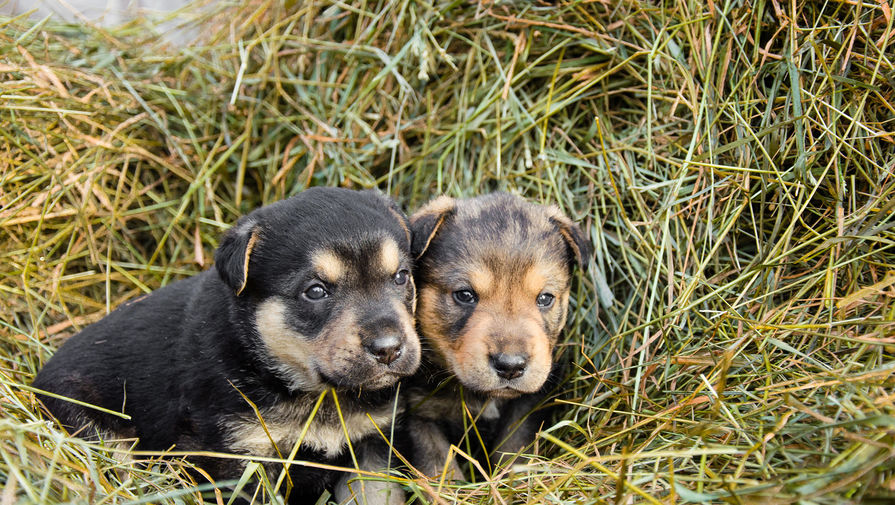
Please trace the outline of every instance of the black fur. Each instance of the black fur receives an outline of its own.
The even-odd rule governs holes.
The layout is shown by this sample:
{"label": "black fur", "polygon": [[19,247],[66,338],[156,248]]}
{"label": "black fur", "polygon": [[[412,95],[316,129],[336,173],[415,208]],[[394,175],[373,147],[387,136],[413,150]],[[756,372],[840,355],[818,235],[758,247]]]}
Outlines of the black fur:
{"label": "black fur", "polygon": [[[384,314],[395,305],[384,306],[389,299],[400,299],[410,317],[413,294],[408,288],[373,282],[365,273],[356,284],[337,292],[330,304],[309,309],[300,303],[311,251],[320,247],[343,251],[351,269],[370,268],[356,263],[377,254],[369,249],[375,237],[388,236],[398,244],[405,267],[410,268],[406,218],[389,199],[375,192],[358,192],[334,188],[315,188],[252,212],[225,234],[216,253],[216,267],[125,304],[67,341],[39,373],[33,387],[128,415],[130,420],[49,396],[37,395],[63,426],[86,437],[101,435],[139,438],[138,450],[233,451],[225,427],[227,420],[255,417],[246,396],[261,410],[286,404],[313,404],[320,392],[298,390],[276,370],[262,345],[255,319],[259,304],[275,296],[289,302],[288,325],[309,338],[341,310],[364,310]],[[392,406],[394,385],[373,392],[363,388],[362,377],[324,377],[324,387],[336,386],[344,414]],[[343,474],[295,466],[291,474],[295,487],[291,496],[294,503],[312,503]],[[193,459],[216,479],[239,478],[244,465],[235,459]],[[349,451],[333,456],[303,447],[296,458],[350,467]],[[414,371],[417,364],[406,364],[398,375]],[[318,416],[331,415],[324,408]],[[292,447],[281,448],[285,456]]]}

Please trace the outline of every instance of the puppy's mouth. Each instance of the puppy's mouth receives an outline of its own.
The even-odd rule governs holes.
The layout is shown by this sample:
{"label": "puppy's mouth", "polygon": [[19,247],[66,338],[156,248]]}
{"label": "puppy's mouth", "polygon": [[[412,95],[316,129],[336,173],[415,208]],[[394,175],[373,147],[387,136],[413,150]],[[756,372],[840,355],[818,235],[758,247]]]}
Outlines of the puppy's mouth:
{"label": "puppy's mouth", "polygon": [[335,377],[325,374],[320,375],[324,382],[330,386],[339,389],[356,389],[375,390],[392,386],[399,380],[409,374],[393,370],[385,370],[383,372],[365,377],[360,380],[348,380],[344,377]]}
{"label": "puppy's mouth", "polygon": [[495,398],[506,399],[510,399],[515,398],[526,393],[516,389],[509,386],[503,386],[484,392],[489,396]]}
{"label": "puppy's mouth", "polygon": [[511,399],[529,393],[528,391],[524,391],[513,387],[507,384],[500,384],[495,387],[490,387],[480,384],[476,384],[464,381],[458,377],[456,377],[460,385],[461,385],[468,390],[482,397],[501,399]]}
{"label": "puppy's mouth", "polygon": [[368,389],[377,389],[394,385],[397,381],[406,376],[405,374],[389,370],[364,382],[364,387]]}

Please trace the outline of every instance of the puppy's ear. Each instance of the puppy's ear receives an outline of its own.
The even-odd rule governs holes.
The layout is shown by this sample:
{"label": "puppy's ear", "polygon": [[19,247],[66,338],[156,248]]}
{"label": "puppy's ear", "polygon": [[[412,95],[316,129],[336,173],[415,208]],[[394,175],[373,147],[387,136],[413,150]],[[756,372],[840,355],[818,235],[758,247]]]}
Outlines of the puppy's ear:
{"label": "puppy's ear", "polygon": [[226,232],[215,254],[215,267],[223,281],[236,291],[237,296],[246,288],[250,256],[260,237],[260,227],[251,221],[247,221],[238,224]]}
{"label": "puppy's ear", "polygon": [[549,219],[557,228],[566,243],[570,255],[571,263],[577,264],[582,269],[587,267],[590,257],[592,253],[590,244],[581,230],[575,223],[562,213],[558,207],[551,206]]}
{"label": "puppy's ear", "polygon": [[410,217],[410,228],[412,236],[411,247],[411,253],[415,260],[423,256],[435,236],[446,219],[454,212],[456,203],[453,198],[446,196],[440,196],[429,202]]}

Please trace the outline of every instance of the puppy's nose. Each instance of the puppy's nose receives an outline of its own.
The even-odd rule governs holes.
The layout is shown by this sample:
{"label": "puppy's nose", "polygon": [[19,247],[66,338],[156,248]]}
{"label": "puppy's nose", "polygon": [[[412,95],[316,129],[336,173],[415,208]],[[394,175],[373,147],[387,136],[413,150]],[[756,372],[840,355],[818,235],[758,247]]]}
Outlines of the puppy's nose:
{"label": "puppy's nose", "polygon": [[392,334],[387,334],[375,338],[364,344],[367,351],[375,357],[382,364],[388,365],[398,359],[402,355],[403,349],[402,339],[398,335]]}
{"label": "puppy's nose", "polygon": [[524,354],[515,354],[497,353],[489,355],[489,360],[492,367],[496,372],[499,377],[509,380],[522,376],[527,366],[528,356]]}

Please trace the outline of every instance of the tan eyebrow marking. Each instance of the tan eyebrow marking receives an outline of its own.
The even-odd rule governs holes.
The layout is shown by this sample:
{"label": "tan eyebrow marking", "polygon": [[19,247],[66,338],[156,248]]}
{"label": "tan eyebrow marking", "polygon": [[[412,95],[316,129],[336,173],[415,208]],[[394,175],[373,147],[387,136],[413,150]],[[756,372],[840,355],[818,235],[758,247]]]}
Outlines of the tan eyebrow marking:
{"label": "tan eyebrow marking", "polygon": [[475,268],[469,272],[469,279],[471,286],[477,293],[481,294],[489,292],[491,289],[493,281],[493,276],[490,270],[486,268]]}
{"label": "tan eyebrow marking", "polygon": [[400,252],[397,244],[391,237],[386,237],[380,242],[379,260],[382,271],[388,274],[396,273],[400,265]]}
{"label": "tan eyebrow marking", "polygon": [[538,268],[534,267],[529,267],[525,273],[523,279],[522,284],[526,293],[533,293],[538,294],[544,287],[546,283],[546,279],[542,271]]}
{"label": "tan eyebrow marking", "polygon": [[317,271],[326,281],[335,283],[345,275],[346,271],[346,267],[342,260],[331,250],[324,249],[315,252],[312,256],[311,262],[313,266]]}

